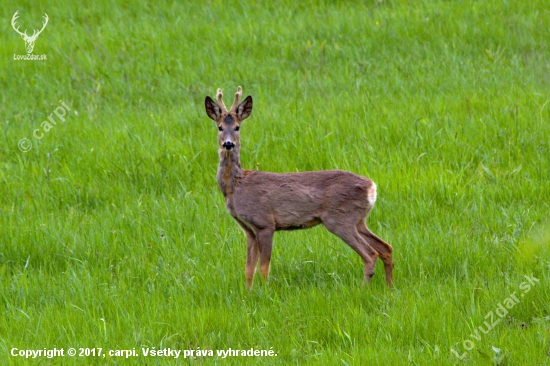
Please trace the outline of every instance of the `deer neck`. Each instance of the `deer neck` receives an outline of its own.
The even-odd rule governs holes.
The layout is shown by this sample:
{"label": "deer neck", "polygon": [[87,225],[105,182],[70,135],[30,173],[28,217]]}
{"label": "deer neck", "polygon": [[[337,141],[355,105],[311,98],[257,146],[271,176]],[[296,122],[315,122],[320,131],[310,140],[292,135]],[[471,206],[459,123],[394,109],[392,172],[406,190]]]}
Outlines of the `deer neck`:
{"label": "deer neck", "polygon": [[236,146],[235,148],[229,151],[222,149],[219,150],[220,161],[217,173],[217,179],[220,190],[226,198],[230,198],[233,194],[234,188],[243,177],[243,170],[241,166],[239,154],[239,146]]}

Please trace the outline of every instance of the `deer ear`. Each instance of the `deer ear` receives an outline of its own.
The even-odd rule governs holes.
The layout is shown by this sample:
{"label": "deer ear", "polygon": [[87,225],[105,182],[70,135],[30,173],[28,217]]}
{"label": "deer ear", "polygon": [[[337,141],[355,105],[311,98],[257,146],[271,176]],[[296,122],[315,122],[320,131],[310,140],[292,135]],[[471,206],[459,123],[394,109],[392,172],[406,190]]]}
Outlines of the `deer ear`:
{"label": "deer ear", "polygon": [[212,100],[209,96],[206,96],[205,101],[205,107],[207,115],[213,120],[216,121],[221,117],[222,111],[218,104]]}
{"label": "deer ear", "polygon": [[236,110],[236,114],[237,116],[241,121],[249,117],[252,111],[253,103],[253,102],[251,95],[247,96],[245,100],[240,104],[239,105]]}

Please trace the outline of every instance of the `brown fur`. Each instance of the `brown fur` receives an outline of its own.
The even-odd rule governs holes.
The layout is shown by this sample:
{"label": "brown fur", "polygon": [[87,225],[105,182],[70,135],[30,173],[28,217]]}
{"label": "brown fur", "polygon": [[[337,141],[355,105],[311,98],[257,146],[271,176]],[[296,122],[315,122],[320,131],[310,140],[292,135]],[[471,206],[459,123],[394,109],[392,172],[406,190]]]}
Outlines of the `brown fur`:
{"label": "brown fur", "polygon": [[[268,278],[274,232],[280,230],[306,229],[322,223],[328,230],[342,239],[362,258],[365,266],[364,282],[369,282],[374,273],[374,267],[377,257],[381,258],[384,264],[388,287],[393,285],[392,272],[393,268],[392,247],[368,230],[365,220],[373,206],[376,195],[376,186],[371,180],[348,172],[338,170],[280,174],[260,171],[243,170],[240,163],[240,152],[239,129],[242,121],[248,117],[252,110],[252,99],[249,95],[242,104],[238,104],[243,91],[239,86],[232,108],[228,112],[223,103],[221,89],[217,94],[218,104],[206,96],[205,105],[208,116],[215,121],[220,130],[218,136],[220,160],[217,175],[218,185],[226,200],[226,207],[231,216],[236,220],[246,234],[248,247],[245,274],[247,288],[252,288],[255,269],[259,258],[260,264],[260,274],[264,281]],[[233,116],[233,124],[224,123],[227,115]]]}

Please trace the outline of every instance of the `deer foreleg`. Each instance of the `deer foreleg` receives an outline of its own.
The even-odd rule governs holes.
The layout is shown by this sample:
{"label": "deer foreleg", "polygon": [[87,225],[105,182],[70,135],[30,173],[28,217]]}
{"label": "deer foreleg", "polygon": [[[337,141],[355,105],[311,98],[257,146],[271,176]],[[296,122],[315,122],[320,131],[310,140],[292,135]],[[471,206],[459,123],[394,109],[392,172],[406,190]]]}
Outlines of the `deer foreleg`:
{"label": "deer foreleg", "polygon": [[274,231],[273,229],[263,229],[257,233],[256,237],[259,245],[260,259],[260,274],[263,281],[267,282],[269,274],[270,266],[270,262],[272,250],[272,242]]}
{"label": "deer foreleg", "polygon": [[258,262],[259,254],[260,256],[259,245],[256,236],[250,231],[245,231],[247,239],[247,255],[245,272],[246,286],[248,290],[252,289],[256,267]]}

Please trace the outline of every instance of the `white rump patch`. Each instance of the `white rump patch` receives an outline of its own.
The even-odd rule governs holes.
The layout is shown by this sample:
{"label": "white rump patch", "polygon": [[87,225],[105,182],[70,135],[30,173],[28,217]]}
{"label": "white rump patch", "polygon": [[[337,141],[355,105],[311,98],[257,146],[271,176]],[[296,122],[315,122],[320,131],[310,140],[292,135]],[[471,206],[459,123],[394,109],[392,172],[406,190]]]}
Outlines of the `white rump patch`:
{"label": "white rump patch", "polygon": [[367,193],[367,197],[368,201],[371,205],[372,207],[375,204],[377,196],[376,187],[376,185],[373,181],[372,184],[370,188],[368,189]]}

